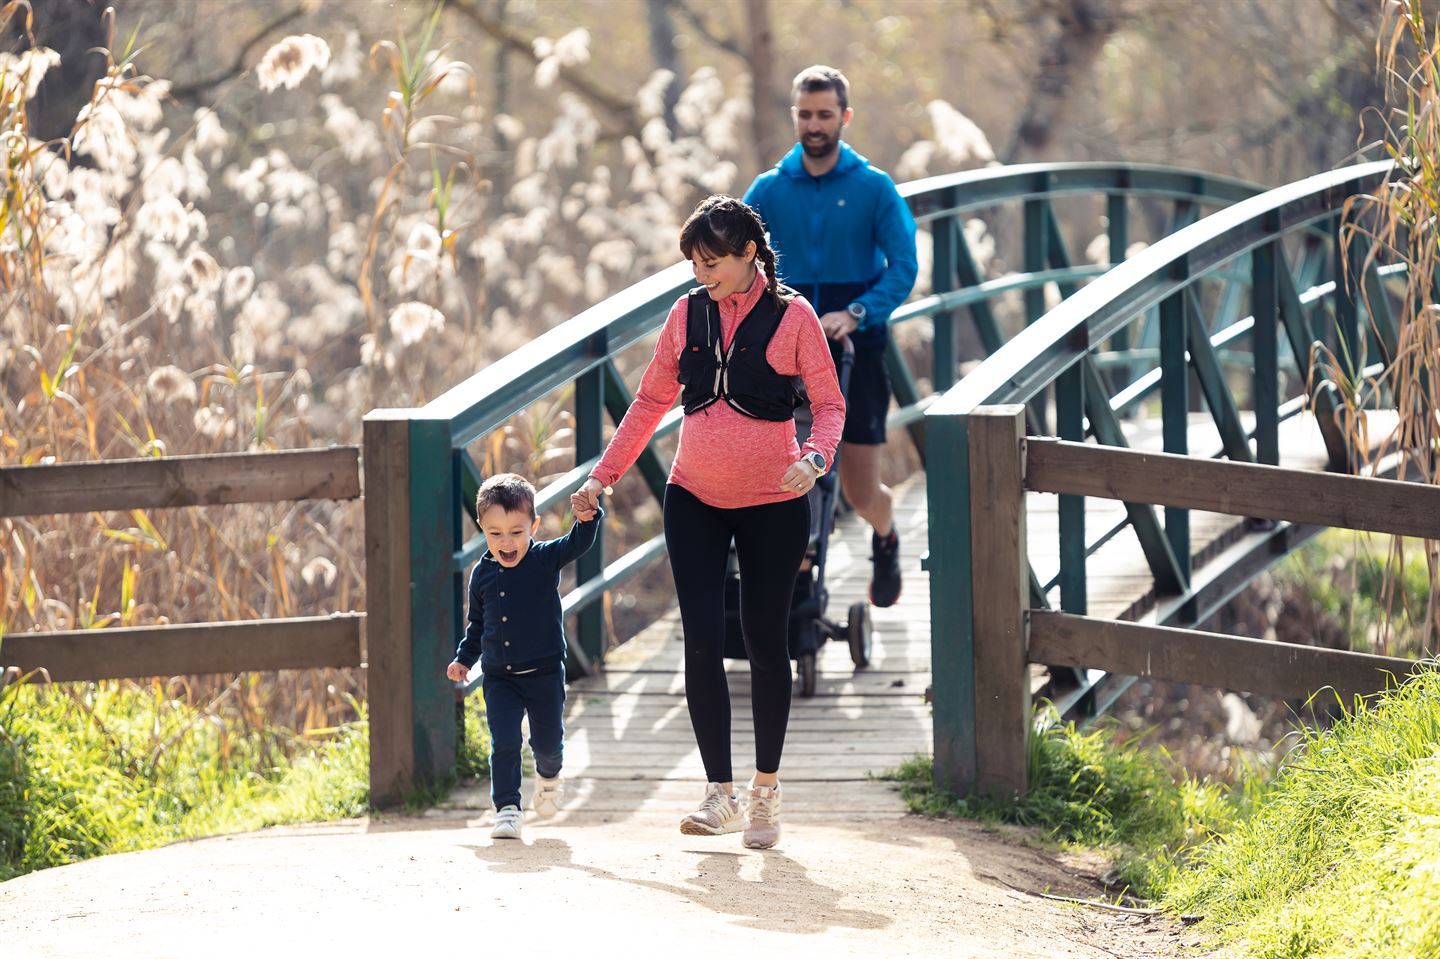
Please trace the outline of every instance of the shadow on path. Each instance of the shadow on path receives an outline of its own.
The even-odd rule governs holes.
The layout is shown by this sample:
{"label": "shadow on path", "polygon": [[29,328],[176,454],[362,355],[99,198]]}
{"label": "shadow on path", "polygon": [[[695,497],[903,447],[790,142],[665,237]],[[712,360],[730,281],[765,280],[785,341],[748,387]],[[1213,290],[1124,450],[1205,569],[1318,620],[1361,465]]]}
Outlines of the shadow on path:
{"label": "shadow on path", "polygon": [[[695,857],[695,874],[683,884],[627,877],[597,866],[575,862],[569,843],[557,838],[541,838],[527,845],[512,843],[466,847],[494,871],[506,873],[541,872],[551,868],[575,870],[602,880],[625,883],[670,894],[683,903],[691,903],[731,917],[742,927],[800,934],[820,934],[834,927],[881,929],[892,923],[890,916],[842,907],[841,902],[846,893],[812,880],[801,863],[773,850],[754,853],[677,850],[682,855]],[[741,865],[757,854],[763,858],[758,880],[741,876]]]}

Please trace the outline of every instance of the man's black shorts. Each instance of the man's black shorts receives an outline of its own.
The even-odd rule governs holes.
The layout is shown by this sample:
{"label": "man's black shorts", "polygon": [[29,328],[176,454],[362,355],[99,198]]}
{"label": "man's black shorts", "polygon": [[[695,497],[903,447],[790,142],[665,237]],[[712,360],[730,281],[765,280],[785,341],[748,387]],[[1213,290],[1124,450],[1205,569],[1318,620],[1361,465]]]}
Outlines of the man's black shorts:
{"label": "man's black shorts", "polygon": [[[851,337],[855,347],[855,356],[846,398],[847,410],[842,438],[844,442],[860,445],[883,445],[886,441],[886,423],[891,397],[891,385],[885,362],[885,351],[888,340],[888,325]],[[841,349],[839,344],[832,340],[830,344],[832,356],[838,366]]]}

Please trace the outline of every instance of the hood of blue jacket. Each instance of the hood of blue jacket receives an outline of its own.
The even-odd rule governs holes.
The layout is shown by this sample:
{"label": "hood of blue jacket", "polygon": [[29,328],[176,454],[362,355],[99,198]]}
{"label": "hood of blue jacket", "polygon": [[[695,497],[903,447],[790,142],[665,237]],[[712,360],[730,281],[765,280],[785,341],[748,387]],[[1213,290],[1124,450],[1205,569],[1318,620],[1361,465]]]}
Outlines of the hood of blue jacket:
{"label": "hood of blue jacket", "polygon": [[[855,168],[869,166],[869,161],[842,140],[838,148],[840,156],[834,168],[819,178],[823,180],[829,177],[842,175]],[[797,142],[789,152],[775,165],[786,176],[798,178],[810,178],[811,174],[805,168],[803,162],[804,152],[802,144]]]}

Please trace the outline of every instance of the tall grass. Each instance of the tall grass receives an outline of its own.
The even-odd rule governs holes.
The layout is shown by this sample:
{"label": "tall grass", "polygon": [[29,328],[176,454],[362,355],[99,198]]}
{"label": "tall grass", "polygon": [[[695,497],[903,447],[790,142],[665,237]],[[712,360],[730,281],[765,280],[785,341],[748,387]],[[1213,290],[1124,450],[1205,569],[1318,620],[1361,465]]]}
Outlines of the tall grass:
{"label": "tall grass", "polygon": [[[143,849],[182,839],[255,829],[270,825],[338,819],[369,813],[368,724],[363,703],[351,702],[358,719],[335,727],[298,732],[245,708],[244,686],[260,683],[259,676],[236,678],[219,697],[199,708],[186,702],[176,681],[58,685],[14,684],[0,692],[0,882],[25,873],[109,853]],[[487,777],[489,740],[479,696],[467,701],[458,775]]]}
{"label": "tall grass", "polygon": [[366,812],[368,793],[368,735],[363,717],[336,729],[297,734],[269,724],[244,729],[220,716],[218,708],[196,709],[171,695],[162,682],[145,687],[112,685],[12,686],[0,725],[0,879],[111,852],[145,848],[178,839],[253,828],[275,823],[356,816]]}
{"label": "tall grass", "polygon": [[[1395,320],[1394,354],[1378,377],[1368,378],[1357,372],[1366,366],[1369,337],[1361,336],[1354,355],[1326,353],[1324,365],[1327,377],[1337,385],[1352,449],[1370,455],[1364,409],[1391,407],[1398,413],[1397,427],[1380,442],[1376,456],[1399,455],[1403,474],[1412,473],[1428,484],[1440,482],[1436,453],[1440,451],[1440,335],[1439,312],[1440,225],[1434,213],[1440,206],[1440,35],[1427,20],[1423,0],[1379,3],[1385,22],[1377,42],[1378,65],[1385,80],[1387,105],[1380,115],[1384,152],[1396,164],[1384,183],[1372,194],[1347,200],[1340,238],[1350,273],[1360,275],[1379,263],[1405,264],[1405,289]],[[1430,575],[1420,639],[1431,647],[1440,626],[1440,548],[1432,541],[1418,546]],[[1388,295],[1369,284],[1350,289],[1372,318],[1390,310],[1377,300]],[[1400,582],[1406,562],[1404,540],[1396,538],[1387,563],[1391,584]],[[1388,617],[1381,625],[1387,633],[1392,627]],[[1381,330],[1371,323],[1378,341]]]}
{"label": "tall grass", "polygon": [[1206,928],[1227,941],[1240,943],[1244,955],[1269,959],[1423,959],[1440,955],[1440,910],[1436,909],[1437,869],[1436,849],[1440,847],[1440,673],[1427,672],[1377,701],[1357,701],[1346,717],[1324,733],[1308,733],[1252,815],[1235,823],[1226,836],[1196,857],[1194,868],[1177,876],[1166,900],[1175,909],[1206,914]]}

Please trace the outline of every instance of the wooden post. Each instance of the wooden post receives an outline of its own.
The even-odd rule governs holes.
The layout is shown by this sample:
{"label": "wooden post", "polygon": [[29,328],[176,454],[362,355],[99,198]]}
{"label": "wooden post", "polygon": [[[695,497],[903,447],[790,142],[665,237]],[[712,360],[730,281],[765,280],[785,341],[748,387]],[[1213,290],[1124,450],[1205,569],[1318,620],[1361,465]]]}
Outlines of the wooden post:
{"label": "wooden post", "polygon": [[381,807],[397,804],[414,785],[414,745],[411,730],[412,698],[411,671],[410,530],[409,493],[409,435],[408,410],[380,409],[366,415],[363,422],[363,462],[364,539],[367,613],[365,632],[366,689],[370,735],[370,785],[372,806]]}
{"label": "wooden post", "polygon": [[971,512],[971,555],[982,560],[972,566],[976,766],[975,791],[1003,798],[1027,792],[1027,741],[1032,723],[1026,647],[1026,611],[1028,604],[1028,566],[1025,543],[1024,460],[1025,412],[1022,405],[977,408],[969,417],[971,502],[984,506]]}

